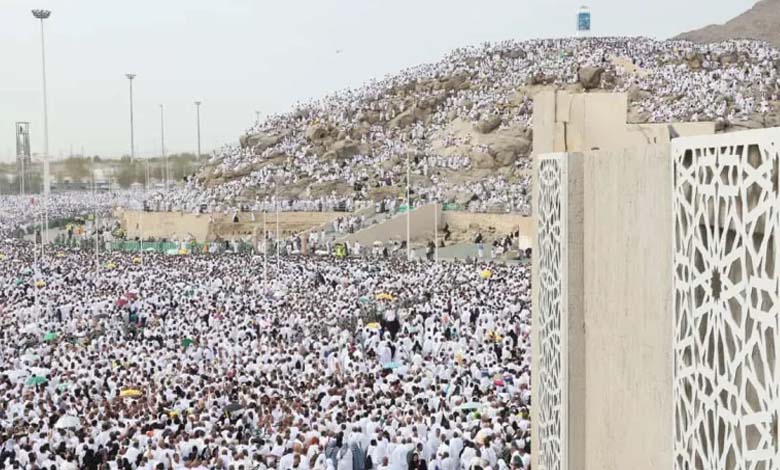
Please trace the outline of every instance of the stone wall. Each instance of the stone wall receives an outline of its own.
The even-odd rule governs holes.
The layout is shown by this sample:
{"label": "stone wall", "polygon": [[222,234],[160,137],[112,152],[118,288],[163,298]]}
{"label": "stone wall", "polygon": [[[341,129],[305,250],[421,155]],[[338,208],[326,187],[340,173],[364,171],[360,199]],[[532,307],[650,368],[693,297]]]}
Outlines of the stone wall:
{"label": "stone wall", "polygon": [[[115,215],[127,232],[128,238],[142,237],[149,238],[181,239],[192,238],[198,241],[212,240],[218,237],[225,239],[244,239],[251,238],[257,229],[262,234],[263,213],[239,213],[239,223],[234,223],[231,216],[220,214],[198,214],[175,212],[148,212],[120,210]],[[337,217],[350,215],[346,213],[328,212],[280,212],[279,217],[280,232],[284,236],[305,231],[312,227],[333,221]],[[267,230],[275,236],[276,230],[276,213],[267,213]]]}
{"label": "stone wall", "polygon": [[461,232],[474,233],[481,231],[486,234],[492,232],[500,235],[504,235],[519,231],[521,236],[531,240],[535,233],[535,226],[533,217],[527,217],[515,214],[500,214],[476,213],[457,211],[446,211],[442,214],[444,223],[449,225],[450,230],[454,232]]}

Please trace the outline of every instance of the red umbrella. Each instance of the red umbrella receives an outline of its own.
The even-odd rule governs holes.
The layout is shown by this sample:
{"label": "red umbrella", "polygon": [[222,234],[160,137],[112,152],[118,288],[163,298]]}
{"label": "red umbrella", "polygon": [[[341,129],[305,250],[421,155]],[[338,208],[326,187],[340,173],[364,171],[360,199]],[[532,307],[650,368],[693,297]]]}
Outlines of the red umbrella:
{"label": "red umbrella", "polygon": [[128,300],[125,298],[119,298],[116,303],[116,304],[118,307],[122,307],[128,304]]}

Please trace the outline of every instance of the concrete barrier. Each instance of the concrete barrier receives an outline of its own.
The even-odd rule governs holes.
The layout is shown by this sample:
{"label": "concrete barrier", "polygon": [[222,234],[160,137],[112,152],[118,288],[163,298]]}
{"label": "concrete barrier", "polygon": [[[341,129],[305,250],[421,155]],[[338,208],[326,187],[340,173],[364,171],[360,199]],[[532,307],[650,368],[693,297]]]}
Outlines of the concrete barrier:
{"label": "concrete barrier", "polygon": [[[114,214],[126,232],[129,239],[139,237],[160,239],[181,240],[190,238],[198,242],[209,241],[219,238],[227,240],[252,238],[257,231],[262,235],[263,213],[240,213],[238,223],[234,222],[232,216],[221,214],[199,214],[176,212],[149,212],[125,210],[119,210]],[[313,227],[329,223],[337,218],[349,215],[348,213],[330,212],[280,212],[279,217],[279,226],[282,236],[303,232]],[[267,230],[275,236],[276,230],[276,213],[267,213]]]}
{"label": "concrete barrier", "polygon": [[[383,243],[407,240],[407,213],[401,213],[386,221],[363,229],[355,233],[337,239],[336,242],[349,243],[359,242],[362,246],[369,246],[378,241]],[[410,234],[413,242],[418,241],[432,240],[434,236],[434,229],[435,211],[438,212],[438,226],[440,230],[443,226],[442,217],[442,204],[426,204],[411,211],[409,215]]]}

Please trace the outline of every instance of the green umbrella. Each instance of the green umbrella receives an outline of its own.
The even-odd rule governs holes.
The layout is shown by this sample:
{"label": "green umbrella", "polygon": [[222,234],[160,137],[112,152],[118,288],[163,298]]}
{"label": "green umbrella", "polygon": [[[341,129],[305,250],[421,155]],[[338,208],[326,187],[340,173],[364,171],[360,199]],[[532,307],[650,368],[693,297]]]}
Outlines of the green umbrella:
{"label": "green umbrella", "polygon": [[16,285],[18,286],[23,284],[24,282],[24,280],[20,278],[17,278],[15,281]]}
{"label": "green umbrella", "polygon": [[32,376],[27,380],[26,385],[31,386],[35,386],[43,384],[47,382],[49,380],[45,377],[41,376]]}
{"label": "green umbrella", "polygon": [[181,343],[184,348],[186,348],[192,345],[194,342],[193,340],[189,338],[186,338],[182,340],[182,343]]}
{"label": "green umbrella", "polygon": [[58,336],[57,333],[53,332],[49,332],[44,336],[43,340],[47,342],[50,342],[56,340]]}

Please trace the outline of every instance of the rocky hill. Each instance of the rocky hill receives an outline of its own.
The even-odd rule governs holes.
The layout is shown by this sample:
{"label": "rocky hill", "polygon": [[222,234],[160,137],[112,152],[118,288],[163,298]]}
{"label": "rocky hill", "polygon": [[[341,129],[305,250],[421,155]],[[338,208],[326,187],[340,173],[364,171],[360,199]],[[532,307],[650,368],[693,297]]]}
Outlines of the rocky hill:
{"label": "rocky hill", "polygon": [[688,40],[700,43],[710,43],[733,39],[748,39],[764,41],[768,42],[776,47],[780,47],[780,0],[761,0],[755,4],[753,8],[722,25],[710,25],[700,29],[684,33],[674,39]]}
{"label": "rocky hill", "polygon": [[353,90],[343,91],[272,117],[247,131],[238,147],[225,147],[211,158],[179,199],[185,205],[262,200],[275,192],[285,199],[308,200],[337,196],[374,200],[401,194],[405,185],[408,158],[416,198],[470,204],[471,210],[528,210],[530,181],[528,171],[533,135],[532,116],[534,92],[544,87],[589,91],[625,91],[629,94],[631,122],[670,122],[684,120],[716,120],[720,129],[770,126],[780,124],[780,84],[780,52],[761,42],[733,41],[704,46],[688,42],[662,41],[640,38],[594,38],[529,41],[507,41],[456,50],[439,62],[416,67]]}

